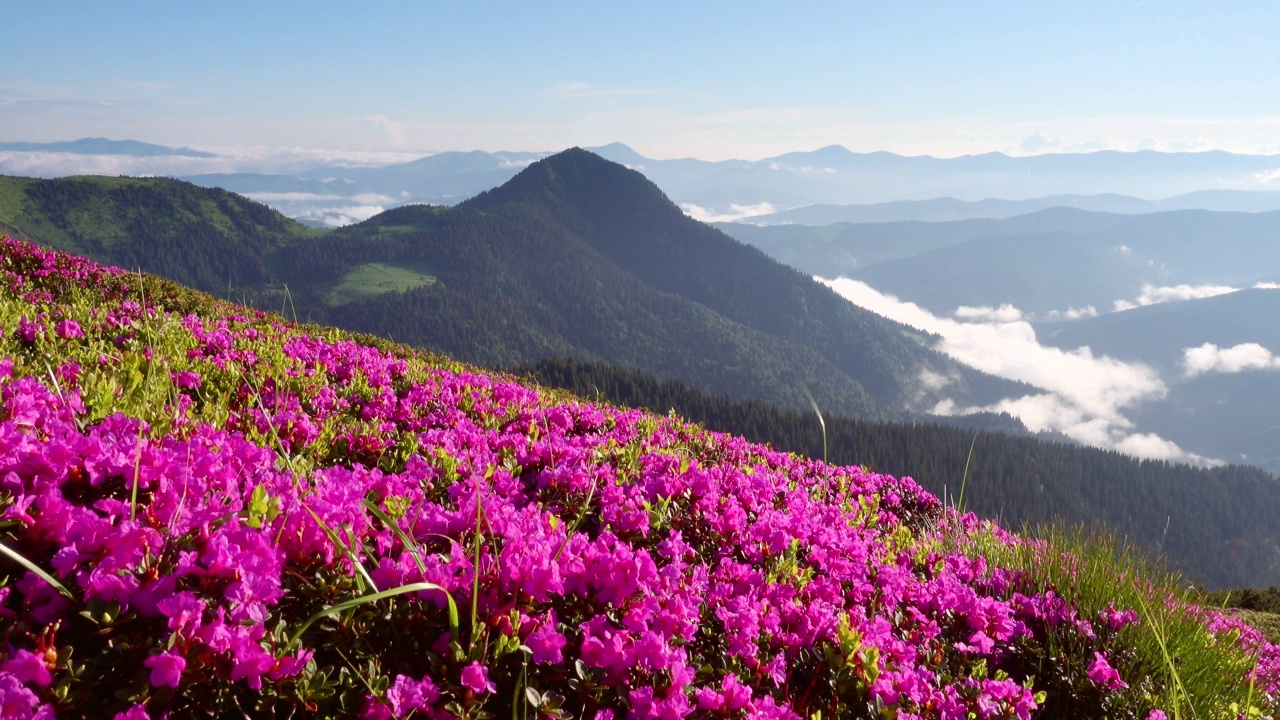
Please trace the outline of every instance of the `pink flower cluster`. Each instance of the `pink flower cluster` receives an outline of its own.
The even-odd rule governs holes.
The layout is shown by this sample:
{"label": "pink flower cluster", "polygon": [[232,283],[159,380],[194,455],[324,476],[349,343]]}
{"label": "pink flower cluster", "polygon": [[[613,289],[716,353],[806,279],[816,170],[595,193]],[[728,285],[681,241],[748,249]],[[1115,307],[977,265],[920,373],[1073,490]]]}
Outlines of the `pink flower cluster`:
{"label": "pink flower cluster", "polygon": [[[0,361],[0,542],[52,575],[69,593],[7,560],[0,590],[0,706],[5,717],[42,717],[89,707],[119,717],[282,709],[360,711],[369,717],[450,717],[538,702],[540,711],[599,717],[756,717],[786,719],[893,708],[899,718],[1031,718],[1038,708],[1035,657],[1052,627],[1077,627],[1100,692],[1126,687],[1105,654],[1104,641],[1137,617],[1112,606],[1091,621],[1051,591],[1039,592],[1018,575],[928,541],[948,511],[912,481],[809,461],[663,417],[576,402],[555,404],[525,386],[460,369],[432,369],[424,361],[237,315],[173,317],[119,295],[118,275],[10,240],[4,263],[36,329],[2,337],[10,357]],[[134,416],[90,413],[81,394],[111,368],[142,358],[163,368],[147,381],[168,383],[165,433]],[[101,305],[78,317],[63,317],[58,294],[90,277],[107,291]],[[329,613],[338,603],[415,583],[435,586]],[[50,373],[30,359],[32,352],[61,353]],[[1273,689],[1280,672],[1272,650],[1265,676]],[[977,518],[949,516],[947,524],[977,527]],[[462,618],[452,625],[450,599]],[[295,632],[319,613],[294,644]]]}

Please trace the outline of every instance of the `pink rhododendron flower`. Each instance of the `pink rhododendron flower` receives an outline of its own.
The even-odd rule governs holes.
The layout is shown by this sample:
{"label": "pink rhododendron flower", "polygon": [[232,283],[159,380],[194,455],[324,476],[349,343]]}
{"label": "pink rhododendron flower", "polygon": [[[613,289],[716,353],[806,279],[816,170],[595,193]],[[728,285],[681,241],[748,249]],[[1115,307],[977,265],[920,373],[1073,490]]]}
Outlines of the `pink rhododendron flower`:
{"label": "pink rhododendron flower", "polygon": [[1110,666],[1106,657],[1100,652],[1094,652],[1094,661],[1090,664],[1087,675],[1090,680],[1102,687],[1109,690],[1115,690],[1129,687],[1121,678],[1118,672]]}
{"label": "pink rhododendron flower", "polygon": [[473,662],[462,671],[461,682],[467,688],[477,693],[492,693],[497,691],[496,684],[489,679],[488,670],[486,666],[478,662]]}
{"label": "pink rhododendron flower", "polygon": [[171,652],[168,652],[152,656],[144,661],[144,666],[150,669],[150,683],[156,687],[166,686],[175,688],[179,685],[182,673],[186,665],[186,660],[182,657]]}
{"label": "pink rhododendron flower", "polygon": [[396,679],[386,693],[386,698],[390,706],[392,715],[397,718],[403,718],[413,711],[428,709],[435,704],[439,697],[439,690],[431,678],[425,677],[418,682],[403,675],[397,675]]}
{"label": "pink rhododendron flower", "polygon": [[546,663],[559,663],[563,661],[562,651],[567,642],[565,637],[555,629],[555,613],[551,610],[546,618],[526,640],[526,645],[530,648],[534,662],[539,664]]}
{"label": "pink rhododendron flower", "polygon": [[65,339],[84,338],[84,333],[79,323],[74,320],[64,320],[57,323],[55,327],[55,332],[58,337]]}
{"label": "pink rhododendron flower", "polygon": [[11,673],[0,671],[0,717],[9,720],[52,720],[55,716],[51,707],[41,704],[39,698],[23,685],[21,681]]}
{"label": "pink rhododendron flower", "polygon": [[42,687],[48,686],[53,679],[43,659],[26,649],[17,649],[9,660],[0,665],[0,672],[10,673],[22,683],[33,683]]}

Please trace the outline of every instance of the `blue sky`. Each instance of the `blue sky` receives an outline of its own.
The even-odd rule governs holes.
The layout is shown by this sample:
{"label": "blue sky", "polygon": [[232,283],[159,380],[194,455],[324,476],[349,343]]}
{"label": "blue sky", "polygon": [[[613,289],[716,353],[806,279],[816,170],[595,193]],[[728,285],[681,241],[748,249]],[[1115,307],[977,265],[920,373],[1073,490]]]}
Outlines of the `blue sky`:
{"label": "blue sky", "polygon": [[0,74],[0,140],[47,141],[99,136],[203,147],[302,148],[338,152],[390,153],[450,150],[549,150],[622,141],[651,157],[753,158],[838,143],[855,150],[946,156],[993,151],[1017,153],[1108,148],[1206,149],[1280,154],[1280,13],[1271,3],[967,3],[756,3],[750,2],[618,3],[582,2],[248,3],[15,3],[6,10],[7,44]]}

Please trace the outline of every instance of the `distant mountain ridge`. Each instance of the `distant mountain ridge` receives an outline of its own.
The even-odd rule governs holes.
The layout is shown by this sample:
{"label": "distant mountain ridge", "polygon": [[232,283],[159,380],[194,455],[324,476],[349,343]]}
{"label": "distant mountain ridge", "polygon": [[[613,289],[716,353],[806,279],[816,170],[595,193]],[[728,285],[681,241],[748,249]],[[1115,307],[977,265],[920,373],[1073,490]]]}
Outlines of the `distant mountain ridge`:
{"label": "distant mountain ridge", "polygon": [[1090,195],[1070,194],[1019,200],[988,199],[967,201],[951,197],[857,205],[810,205],[777,212],[752,216],[744,222],[766,226],[787,224],[822,226],[840,223],[882,223],[904,221],[936,222],[983,218],[998,219],[1033,213],[1047,209],[1063,207],[1095,212],[1133,214],[1192,209],[1239,212],[1266,212],[1280,210],[1280,191],[1201,190],[1158,200],[1149,200],[1123,195],[1102,193]]}
{"label": "distant mountain ridge", "polygon": [[[754,216],[761,222],[828,223],[834,221],[944,220],[975,216],[1002,216],[1056,205],[1120,212],[1183,209],[1260,211],[1278,209],[1274,198],[1223,195],[1239,191],[1272,191],[1271,180],[1280,169],[1280,156],[1203,152],[1107,151],[1013,156],[997,152],[946,158],[901,155],[890,152],[854,152],[837,145],[754,160],[656,159],[618,142],[590,149],[603,157],[644,173],[685,209],[702,219]],[[226,171],[234,157],[218,157],[217,173],[199,173],[199,163],[184,163],[184,179],[241,193],[273,193],[263,200],[292,216],[314,223],[351,222],[397,205],[412,203],[453,204],[511,178],[524,166],[550,152],[449,151],[383,167],[358,167],[321,163],[285,173]],[[214,154],[135,141],[89,138],[55,143],[0,143],[0,151],[130,155],[136,158],[180,156],[195,160],[215,158]],[[42,175],[29,161],[9,166],[0,158],[0,172]],[[362,209],[355,216],[324,212],[337,202]],[[135,163],[134,172],[164,174],[175,171],[172,162],[150,171]],[[893,207],[834,210],[832,206],[887,204]],[[48,166],[53,176],[65,174],[66,162]],[[1164,201],[1143,201],[1138,198],[1168,198]]]}
{"label": "distant mountain ridge", "polygon": [[[916,317],[908,302],[935,316],[921,321],[928,328],[946,327],[959,345],[974,343],[1009,367],[1053,367],[1059,357],[1078,356],[1076,387],[1089,387],[1091,380],[1119,371],[1150,379],[1150,395],[1124,408],[1123,417],[1136,428],[1203,457],[1280,469],[1280,363],[1273,360],[1280,351],[1280,292],[1255,288],[1273,286],[1280,277],[1280,212],[1237,212],[1174,210],[1132,215],[1058,207],[1006,218],[933,222],[841,223],[826,226],[718,224],[726,232],[793,266],[822,277],[845,276],[869,285],[891,317]],[[1186,351],[1196,350],[1207,369],[1188,372]],[[1035,325],[997,325],[1026,320]]]}
{"label": "distant mountain ridge", "polygon": [[200,151],[185,147],[172,147],[131,140],[112,140],[104,138],[83,138],[78,140],[41,143],[29,142],[0,142],[0,151],[21,152],[55,152],[88,155],[125,155],[138,157],[159,156],[177,156],[197,158],[214,158],[215,154]]}
{"label": "distant mountain ridge", "polygon": [[[1280,157],[1210,153],[1101,152],[1017,157],[997,153],[953,158],[909,157],[888,152],[854,153],[838,145],[755,160],[654,159],[646,157],[620,142],[590,149],[605,158],[642,172],[680,206],[699,218],[746,217],[767,218],[782,207],[789,213],[826,213],[829,205],[895,203],[894,208],[865,208],[855,217],[833,216],[837,220],[953,219],[970,213],[1006,215],[1020,210],[1034,210],[1059,204],[1125,213],[1144,211],[1144,202],[1155,202],[1157,210],[1192,208],[1228,210],[1278,209],[1273,197],[1231,196],[1230,192],[1271,190],[1266,179],[1280,168]],[[409,203],[453,204],[512,178],[525,165],[550,153],[482,152],[443,152],[414,161],[380,168],[317,167],[291,175],[232,174],[183,176],[188,181],[238,192],[315,193],[323,199],[267,200],[294,217],[321,216],[320,210],[335,203],[334,194],[349,200],[361,195],[380,195],[382,209]],[[1139,200],[1138,196],[1180,198],[1172,204]],[[989,204],[982,198],[1007,198]],[[318,180],[329,184],[318,190]],[[1036,200],[1048,197],[1051,205]]]}
{"label": "distant mountain ridge", "polygon": [[1094,212],[1062,207],[1002,219],[971,219],[941,222],[841,223],[829,226],[716,224],[724,231],[790,265],[822,277],[845,276],[863,281],[876,289],[917,303],[938,315],[950,316],[958,307],[1009,304],[1043,319],[1050,312],[1091,305],[1099,312],[1111,311],[1117,301],[1135,302],[1146,286],[1205,285],[1248,287],[1280,272],[1280,246],[1273,240],[1280,232],[1280,211],[1252,213],[1182,210],[1133,215]]}
{"label": "distant mountain ridge", "polygon": [[1247,288],[1238,291],[1205,298],[1162,303],[1080,320],[1072,323],[1050,323],[1037,327],[1043,343],[1066,348],[1089,346],[1096,352],[1121,359],[1145,362],[1170,372],[1183,372],[1183,350],[1209,342],[1223,348],[1254,342],[1280,353],[1280,324],[1273,321],[1280,316],[1280,290]]}

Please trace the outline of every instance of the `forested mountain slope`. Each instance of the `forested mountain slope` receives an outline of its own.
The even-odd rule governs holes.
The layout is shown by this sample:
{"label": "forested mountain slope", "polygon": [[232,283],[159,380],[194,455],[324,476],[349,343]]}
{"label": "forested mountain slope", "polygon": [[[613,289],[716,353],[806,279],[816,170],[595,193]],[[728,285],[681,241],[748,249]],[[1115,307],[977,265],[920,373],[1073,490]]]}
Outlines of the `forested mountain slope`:
{"label": "forested mountain slope", "polygon": [[9,227],[9,234],[25,236],[45,245],[74,252],[132,270],[151,272],[208,292],[266,286],[273,280],[270,255],[288,243],[320,234],[257,202],[223,190],[209,189],[165,178],[114,178],[91,176],[46,180],[0,176],[0,222]]}
{"label": "forested mountain slope", "polygon": [[921,334],[853,306],[808,277],[688,217],[642,175],[577,148],[532,164],[508,183],[454,208],[409,206],[393,209],[361,224],[329,232],[305,228],[262,206],[234,195],[171,180],[79,179],[52,181],[8,180],[0,204],[0,220],[29,238],[116,264],[165,275],[199,288],[312,320],[380,334],[494,367],[559,355],[611,362],[683,380],[715,392],[796,407],[807,406],[806,392],[828,409],[864,417],[895,418],[930,407],[941,398],[920,386],[923,372],[954,379],[945,392],[962,403],[984,404],[1022,392],[1019,386],[971,371],[928,348]]}
{"label": "forested mountain slope", "polygon": [[828,407],[860,416],[896,418],[937,400],[919,393],[918,377],[926,369],[958,379],[947,391],[983,403],[1017,391],[1012,384],[969,371],[924,346],[919,334],[855,308],[809,278],[685,216],[641,175],[579,149],[534,164],[506,185],[456,209],[407,205],[338,232],[315,231],[242,197],[166,179],[74,178],[48,181],[8,178],[0,192],[0,220],[22,236],[112,263],[164,275],[195,287],[310,319],[381,334],[488,365],[503,366],[560,354],[624,364],[733,395],[801,407],[808,392]]}

